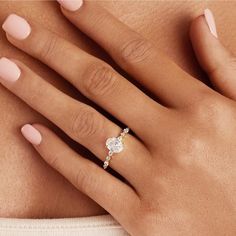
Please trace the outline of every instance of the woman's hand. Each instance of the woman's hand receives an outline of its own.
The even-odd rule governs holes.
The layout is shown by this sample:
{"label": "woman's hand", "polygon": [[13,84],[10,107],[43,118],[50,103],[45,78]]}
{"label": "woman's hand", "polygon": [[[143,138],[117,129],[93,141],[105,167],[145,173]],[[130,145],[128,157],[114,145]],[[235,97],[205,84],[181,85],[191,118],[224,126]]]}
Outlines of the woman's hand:
{"label": "woman's hand", "polygon": [[[72,44],[32,22],[28,23],[23,19],[15,15],[10,15],[4,23],[3,28],[7,33],[8,40],[17,47],[48,65],[70,82],[82,93],[121,122],[130,127],[135,134],[125,136],[124,151],[114,155],[109,165],[127,181],[123,182],[92,162],[78,155],[47,128],[39,124],[25,125],[22,129],[22,133],[48,163],[63,175],[80,190],[89,196],[115,217],[131,235],[236,235],[236,158],[236,92],[235,88],[236,64],[235,59],[221,44],[217,38],[212,15],[208,10],[193,22],[191,28],[191,38],[200,63],[208,73],[211,80],[220,93],[216,92],[201,82],[190,76],[158,51],[150,42],[124,25],[103,9],[92,2],[60,1],[63,6],[61,11],[70,21],[104,48],[121,67],[133,77],[136,81],[153,94],[153,99],[123,77],[103,61],[88,54]],[[28,104],[58,126],[73,139],[83,145],[97,156],[103,162],[108,154],[105,144],[107,138],[118,136],[121,131],[121,127],[108,119],[93,108],[70,97],[48,83],[19,61],[2,58],[0,62],[1,83]]]}

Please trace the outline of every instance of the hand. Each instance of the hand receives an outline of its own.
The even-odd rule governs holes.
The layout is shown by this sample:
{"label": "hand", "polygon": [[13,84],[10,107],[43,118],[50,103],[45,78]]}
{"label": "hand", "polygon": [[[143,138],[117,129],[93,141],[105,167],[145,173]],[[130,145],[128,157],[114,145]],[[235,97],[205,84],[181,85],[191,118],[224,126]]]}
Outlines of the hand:
{"label": "hand", "polygon": [[[103,9],[91,2],[84,2],[82,6],[79,1],[74,1],[75,5],[63,5],[62,12],[70,21],[104,48],[120,66],[130,74],[139,83],[153,94],[155,98],[151,98],[119,74],[110,66],[103,61],[88,54],[72,44],[32,22],[28,23],[23,19],[15,15],[9,16],[3,26],[11,43],[51,67],[71,83],[81,92],[120,121],[131,128],[135,135],[128,134],[125,138],[123,151],[114,155],[109,165],[127,181],[122,181],[72,150],[49,129],[40,124],[26,125],[22,128],[23,135],[30,141],[46,162],[57,170],[81,191],[89,196],[115,217],[130,235],[235,235],[236,209],[236,158],[236,110],[235,73],[236,65],[234,57],[225,49],[217,38],[211,13],[206,11],[206,17],[200,16],[192,22],[190,36],[201,66],[207,71],[212,82],[219,92],[215,91],[189,75],[163,55],[147,40],[124,25]],[[122,129],[90,106],[77,101],[52,86],[19,61],[2,58],[0,62],[1,83],[29,105],[60,127],[65,133],[95,154],[101,161],[105,160],[108,151],[104,146],[107,138],[119,135]]]}

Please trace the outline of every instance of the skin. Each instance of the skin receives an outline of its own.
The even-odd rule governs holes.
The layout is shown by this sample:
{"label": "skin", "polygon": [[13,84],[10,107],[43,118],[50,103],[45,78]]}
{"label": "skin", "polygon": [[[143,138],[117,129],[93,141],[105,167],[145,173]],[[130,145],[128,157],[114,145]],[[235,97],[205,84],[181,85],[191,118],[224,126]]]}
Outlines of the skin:
{"label": "skin", "polygon": [[[5,217],[63,217],[93,215],[104,213],[104,210],[79,192],[70,184],[56,172],[46,165],[29,145],[21,139],[19,130],[21,125],[27,122],[39,122],[48,126],[49,122],[45,120],[34,112],[4,89],[1,87],[3,103],[1,104],[2,108],[6,112],[1,122],[1,130],[6,131],[9,136],[4,135],[1,141],[3,144],[2,152],[5,158],[1,159],[1,166],[4,171],[1,171],[2,179],[7,177],[8,181],[1,181],[1,215]],[[175,5],[179,11],[172,12],[171,16],[174,20],[178,19],[175,24],[168,23],[169,18],[160,24],[160,20],[166,19],[166,10],[170,6],[159,3],[156,3],[155,12],[149,13],[154,7],[153,3],[130,3],[130,11],[128,16],[121,10],[128,7],[123,3],[106,3],[102,4],[129,25],[156,43],[159,48],[163,48],[166,53],[171,55],[176,62],[193,75],[204,80],[201,70],[197,68],[195,59],[192,56],[190,46],[183,48],[182,43],[182,37],[187,38],[187,36],[177,34],[176,31],[187,32],[189,21],[182,20],[183,16],[183,10],[186,11],[186,18],[191,19],[200,14],[205,7],[205,3],[187,3],[190,5]],[[85,50],[103,58],[108,58],[99,50],[94,50],[95,46],[91,42],[90,44],[84,43],[84,38],[77,34],[76,30],[70,27],[68,22],[63,19],[56,4],[41,2],[23,3],[13,4],[10,2],[3,2],[0,9],[5,13],[1,15],[3,20],[7,14],[13,11],[26,16],[30,4],[36,9],[47,9],[53,13],[48,15],[44,20],[37,17],[42,11],[35,10],[35,15],[31,17],[40,24],[47,21],[47,26],[67,39],[75,43]],[[56,86],[72,96],[78,98],[77,92],[57,75],[31,58],[17,51],[8,45],[5,40],[1,47],[1,52],[6,55],[22,60],[45,79],[50,81]],[[223,36],[224,41],[233,52],[235,50],[233,41],[234,31],[233,16],[234,3],[228,3],[223,5],[211,3],[211,7],[214,11],[221,23],[218,28],[219,32],[224,32]],[[80,146],[69,141],[70,145],[79,150]],[[178,35],[174,43],[169,35]],[[227,9],[228,15],[222,15],[223,9]],[[17,193],[23,189],[24,191],[20,197]],[[141,13],[151,17],[139,17]],[[11,109],[8,104],[14,104],[14,110]],[[163,25],[168,25],[165,31],[162,30]],[[57,28],[58,24],[62,24],[65,27]],[[153,30],[150,30],[147,26],[151,25]],[[55,192],[58,193],[55,202]],[[20,114],[16,120],[16,114]],[[67,30],[68,34],[63,33]],[[33,175],[28,173],[32,171]],[[14,143],[14,147],[10,143]],[[166,101],[164,98],[162,102]],[[123,167],[123,160],[121,164]]]}
{"label": "skin", "polygon": [[[153,94],[152,98],[146,94],[103,61],[85,52],[69,42],[34,23],[30,22],[32,29],[30,36],[23,40],[18,40],[7,35],[9,42],[46,64],[60,74],[89,99],[131,128],[137,136],[127,135],[125,142],[126,149],[111,161],[111,168],[121,175],[126,181],[122,181],[73,150],[45,125],[34,124],[34,128],[40,132],[43,140],[39,143],[32,142],[35,149],[47,163],[69,180],[76,188],[91,198],[107,211],[132,235],[235,235],[236,201],[234,197],[236,192],[235,127],[236,110],[234,82],[236,65],[234,57],[210,31],[203,16],[199,16],[191,24],[190,37],[197,56],[200,63],[214,85],[221,92],[217,92],[184,71],[163,54],[149,41],[119,21],[106,10],[91,2],[87,2],[77,11],[73,12],[61,9],[66,18],[95,41],[109,53],[116,63]],[[26,65],[19,61],[13,60],[22,71],[19,80],[11,83],[1,80],[2,84],[9,90],[59,127],[70,137],[90,150],[98,159],[103,160],[107,152],[103,146],[107,138],[119,133],[120,127],[92,107],[60,92],[57,88],[46,82]],[[50,108],[44,106],[50,100]],[[64,60],[71,63],[63,64]],[[51,39],[53,43],[47,43]],[[180,82],[181,87],[176,86]],[[36,47],[36,42],[40,42]]]}

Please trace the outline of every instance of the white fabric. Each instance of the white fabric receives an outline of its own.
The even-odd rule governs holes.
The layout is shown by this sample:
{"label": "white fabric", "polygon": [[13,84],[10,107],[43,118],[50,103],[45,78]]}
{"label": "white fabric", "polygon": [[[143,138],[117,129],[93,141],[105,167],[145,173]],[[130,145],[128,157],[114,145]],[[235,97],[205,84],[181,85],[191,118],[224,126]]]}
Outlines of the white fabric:
{"label": "white fabric", "polygon": [[102,216],[86,217],[78,218],[56,219],[20,219],[0,218],[0,236],[129,236],[116,221],[109,215],[104,215]]}

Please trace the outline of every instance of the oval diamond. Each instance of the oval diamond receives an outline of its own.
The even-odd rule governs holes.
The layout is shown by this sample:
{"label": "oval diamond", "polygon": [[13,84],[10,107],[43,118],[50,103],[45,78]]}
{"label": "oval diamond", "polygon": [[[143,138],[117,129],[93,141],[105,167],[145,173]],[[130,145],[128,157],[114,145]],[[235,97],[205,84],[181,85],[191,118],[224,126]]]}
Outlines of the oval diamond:
{"label": "oval diamond", "polygon": [[107,139],[106,143],[106,147],[111,151],[114,153],[118,153],[122,151],[124,147],[123,146],[122,140],[118,138],[112,137],[114,138],[111,138]]}

